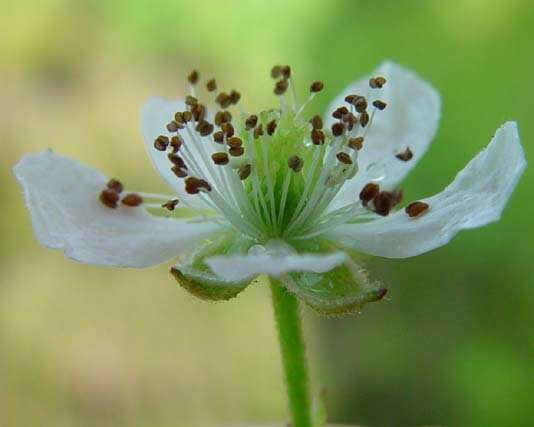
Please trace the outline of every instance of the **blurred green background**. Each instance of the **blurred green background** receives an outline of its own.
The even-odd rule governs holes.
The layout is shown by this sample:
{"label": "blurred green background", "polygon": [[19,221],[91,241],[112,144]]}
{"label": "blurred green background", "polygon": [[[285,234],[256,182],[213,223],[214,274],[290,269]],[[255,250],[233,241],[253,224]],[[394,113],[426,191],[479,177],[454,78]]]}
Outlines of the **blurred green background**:
{"label": "blurred green background", "polygon": [[[443,116],[438,136],[425,158],[403,185],[409,200],[439,192],[478,150],[487,144],[497,127],[510,118],[518,121],[528,159],[534,155],[534,2],[527,0],[373,1],[204,1],[200,2],[129,0],[105,1],[3,0],[0,9],[0,165],[0,426],[101,426],[202,427],[249,420],[285,420],[284,391],[268,292],[264,286],[252,287],[230,303],[210,304],[195,300],[176,285],[165,266],[139,271],[102,269],[75,263],[37,244],[10,168],[23,153],[50,147],[127,181],[133,187],[153,192],[166,189],[162,181],[152,171],[140,139],[138,114],[143,101],[151,95],[183,96],[185,73],[196,67],[228,88],[237,85],[248,108],[276,105],[267,71],[275,63],[290,63],[302,94],[316,77],[326,83],[325,93],[314,101],[314,109],[322,112],[331,97],[351,81],[372,70],[385,57],[416,70],[443,94]],[[510,427],[532,425],[534,388],[533,279],[533,171],[527,170],[500,222],[482,229],[462,233],[448,246],[411,260],[373,260],[369,267],[391,290],[387,301],[370,306],[357,318],[325,320],[306,310],[305,319],[315,383],[328,387],[331,420],[378,427],[426,425]]]}

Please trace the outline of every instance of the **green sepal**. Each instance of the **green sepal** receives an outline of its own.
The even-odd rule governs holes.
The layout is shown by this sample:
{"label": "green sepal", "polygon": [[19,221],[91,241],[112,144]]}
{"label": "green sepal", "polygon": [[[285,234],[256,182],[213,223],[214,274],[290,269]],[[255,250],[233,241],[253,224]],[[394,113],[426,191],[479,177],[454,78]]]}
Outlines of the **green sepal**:
{"label": "green sepal", "polygon": [[195,296],[203,300],[216,301],[228,300],[235,297],[251,283],[250,279],[239,282],[231,282],[222,280],[220,277],[216,276],[204,262],[205,257],[220,255],[228,255],[233,253],[246,251],[250,245],[249,241],[242,238],[238,238],[232,233],[224,233],[213,239],[206,240],[190,252],[183,255],[179,260],[176,265],[171,268],[171,273],[181,286]]}

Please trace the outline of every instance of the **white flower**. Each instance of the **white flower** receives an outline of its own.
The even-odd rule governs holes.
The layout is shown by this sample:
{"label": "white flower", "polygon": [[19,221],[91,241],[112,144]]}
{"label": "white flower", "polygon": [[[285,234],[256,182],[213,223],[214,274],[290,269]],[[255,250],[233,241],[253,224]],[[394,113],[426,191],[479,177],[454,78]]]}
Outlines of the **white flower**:
{"label": "white flower", "polygon": [[[287,88],[294,89],[289,67],[275,67],[272,72],[282,108],[248,116],[234,107],[241,96],[236,92],[219,92],[215,100],[222,110],[214,116],[193,96],[174,102],[154,97],[143,107],[142,122],[145,145],[155,168],[169,184],[173,193],[167,196],[125,191],[119,181],[111,181],[94,169],[49,151],[26,155],[13,169],[22,188],[37,238],[45,246],[64,250],[67,257],[90,264],[119,267],[147,267],[180,256],[172,272],[182,286],[202,298],[227,299],[234,296],[259,274],[271,275],[317,310],[331,315],[355,310],[367,302],[380,299],[386,291],[369,281],[358,263],[359,253],[399,259],[414,256],[447,244],[458,231],[478,227],[498,220],[526,165],[515,122],[507,122],[499,128],[487,148],[480,152],[442,192],[397,210],[403,194],[396,187],[426,151],[435,134],[440,116],[440,98],[436,91],[414,73],[387,61],[368,77],[351,85],[332,103],[325,118],[304,119],[305,107],[285,95]],[[311,98],[323,87],[319,81],[310,86]],[[189,78],[193,91],[199,75],[193,73]],[[215,93],[216,83],[209,81],[209,93]]]}

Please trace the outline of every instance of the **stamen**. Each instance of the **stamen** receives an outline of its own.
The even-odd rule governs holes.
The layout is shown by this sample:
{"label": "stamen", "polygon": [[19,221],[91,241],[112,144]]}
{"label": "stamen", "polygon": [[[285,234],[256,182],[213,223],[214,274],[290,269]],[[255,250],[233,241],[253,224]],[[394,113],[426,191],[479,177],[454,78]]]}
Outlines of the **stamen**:
{"label": "stamen", "polygon": [[374,101],[373,101],[372,105],[377,108],[377,109],[382,111],[383,110],[386,108],[387,104],[384,102],[380,100],[376,100]]}
{"label": "stamen", "polygon": [[342,163],[348,165],[353,164],[352,159],[350,155],[344,152],[338,152],[336,155],[337,159]]}
{"label": "stamen", "polygon": [[154,148],[159,151],[166,151],[169,143],[169,138],[166,136],[160,135],[155,139],[154,144]]}
{"label": "stamen", "polygon": [[189,111],[185,111],[183,112],[182,113],[182,117],[184,122],[186,123],[191,121],[193,117],[192,113]]}
{"label": "stamen", "polygon": [[359,121],[362,127],[366,127],[369,122],[369,114],[366,112],[364,112],[360,114]]}
{"label": "stamen", "polygon": [[245,121],[245,126],[247,130],[253,129],[256,125],[258,121],[258,119],[257,115],[251,114]]}
{"label": "stamen", "polygon": [[223,152],[216,152],[218,153],[213,153],[211,157],[212,157],[213,162],[217,165],[225,165],[229,163],[229,158],[227,153]]}
{"label": "stamen", "polygon": [[418,201],[410,203],[405,209],[406,214],[407,213],[410,218],[415,218],[420,216],[426,212],[429,208],[429,206],[427,203],[419,201]]}
{"label": "stamen", "polygon": [[351,138],[348,140],[348,146],[353,149],[358,151],[362,149],[364,140],[364,138],[360,136],[361,137],[357,137]]}
{"label": "stamen", "polygon": [[187,170],[178,166],[173,166],[171,169],[172,172],[179,178],[184,178],[188,176]]}
{"label": "stamen", "polygon": [[172,132],[177,132],[182,126],[177,123],[178,122],[172,121],[169,123],[168,123],[166,127],[169,132],[174,133]]}
{"label": "stamen", "polygon": [[214,126],[210,123],[204,120],[197,124],[197,125],[195,129],[201,136],[207,136],[211,134],[213,132]]}
{"label": "stamen", "polygon": [[170,153],[169,155],[168,153],[168,158],[174,165],[184,169],[188,169],[187,168],[183,159],[183,158],[174,153]]}
{"label": "stamen", "polygon": [[235,105],[236,104],[237,104],[241,97],[241,94],[235,90],[231,90],[230,94],[229,95],[231,104]]}
{"label": "stamen", "polygon": [[325,138],[325,134],[320,130],[316,129],[312,129],[310,136],[313,144],[316,145],[320,145],[324,144]]}
{"label": "stamen", "polygon": [[217,95],[215,102],[219,104],[222,108],[228,108],[232,103],[232,98],[227,93],[223,92],[222,92]]}
{"label": "stamen", "polygon": [[320,81],[314,81],[310,86],[310,92],[315,93],[319,92],[324,88],[324,84]]}
{"label": "stamen", "polygon": [[187,193],[192,194],[197,194],[201,191],[206,192],[210,192],[212,189],[209,183],[203,179],[201,179],[194,177],[188,177],[185,181],[185,189]]}
{"label": "stamen", "polygon": [[143,202],[143,198],[139,195],[134,193],[130,193],[125,196],[122,200],[122,204],[129,207],[136,207],[142,204]]}
{"label": "stamen", "polygon": [[230,155],[234,157],[239,157],[244,154],[244,148],[240,146],[236,147],[232,147],[228,150]]}
{"label": "stamen", "polygon": [[248,178],[250,176],[252,168],[250,164],[245,164],[238,169],[238,173],[240,180],[244,180]]}
{"label": "stamen", "polygon": [[288,159],[288,166],[293,172],[297,173],[301,171],[304,165],[304,162],[299,156],[295,155]]}
{"label": "stamen", "polygon": [[183,140],[178,136],[173,136],[170,141],[170,144],[173,149],[174,154],[175,153],[178,152],[183,142]]}
{"label": "stamen", "polygon": [[337,122],[339,123],[334,123],[331,128],[333,136],[341,136],[343,133],[345,129],[345,126],[341,123]]}
{"label": "stamen", "polygon": [[259,138],[264,134],[263,129],[263,127],[261,123],[257,125],[257,126],[254,130],[254,135],[253,133],[254,139],[258,139]]}
{"label": "stamen", "polygon": [[170,211],[174,211],[179,202],[179,200],[177,199],[172,199],[162,204],[161,207]]}
{"label": "stamen", "polygon": [[347,108],[343,106],[338,108],[332,113],[332,117],[337,118],[335,119],[340,119],[346,114],[349,112]]}
{"label": "stamen", "polygon": [[273,120],[266,124],[266,131],[268,135],[273,135],[277,127],[277,125],[276,120]]}
{"label": "stamen", "polygon": [[221,125],[221,129],[225,134],[228,138],[233,136],[234,134],[234,128],[232,124],[227,122]]}
{"label": "stamen", "polygon": [[213,78],[207,81],[209,82],[206,83],[206,87],[209,92],[212,92],[216,90],[217,88],[216,80]]}
{"label": "stamen", "polygon": [[221,144],[225,143],[224,142],[224,132],[222,131],[218,131],[213,134],[213,138],[214,142]]}
{"label": "stamen", "polygon": [[280,65],[276,65],[274,66],[273,66],[270,73],[272,78],[274,79],[278,79],[282,74],[282,66]]}
{"label": "stamen", "polygon": [[382,216],[387,216],[390,212],[396,205],[402,201],[402,191],[388,192],[390,191],[382,191],[373,199],[373,203],[375,208],[374,212]]}
{"label": "stamen", "polygon": [[369,80],[369,84],[371,88],[381,88],[385,85],[386,81],[387,80],[383,77],[374,77]]}
{"label": "stamen", "polygon": [[273,91],[276,95],[282,95],[287,91],[289,84],[287,80],[281,80],[277,82],[276,81],[275,87]]}
{"label": "stamen", "polygon": [[108,189],[115,191],[116,193],[120,193],[123,191],[124,187],[122,183],[119,180],[115,179],[110,179],[106,185]]}
{"label": "stamen", "polygon": [[318,115],[314,115],[310,120],[311,126],[312,124],[313,129],[318,130],[322,129],[323,127],[323,122],[322,118]]}
{"label": "stamen", "polygon": [[227,145],[231,147],[241,147],[243,144],[242,140],[239,138],[234,136],[234,137],[229,138],[227,141]]}
{"label": "stamen", "polygon": [[378,195],[380,191],[379,186],[378,184],[374,183],[369,183],[364,186],[359,195],[359,199],[361,200],[363,205],[365,206]]}
{"label": "stamen", "polygon": [[197,105],[198,103],[198,101],[196,97],[189,95],[187,95],[185,100],[185,104],[189,106],[189,107],[193,107]]}
{"label": "stamen", "polygon": [[199,75],[198,71],[194,70],[188,75],[188,80],[191,85],[196,85],[199,79]]}
{"label": "stamen", "polygon": [[407,147],[404,152],[399,153],[394,156],[398,159],[406,162],[412,159],[413,158],[413,154],[409,147]]}
{"label": "stamen", "polygon": [[119,199],[119,194],[115,191],[111,189],[107,188],[100,193],[99,200],[106,206],[110,208],[114,209],[117,207],[117,203]]}

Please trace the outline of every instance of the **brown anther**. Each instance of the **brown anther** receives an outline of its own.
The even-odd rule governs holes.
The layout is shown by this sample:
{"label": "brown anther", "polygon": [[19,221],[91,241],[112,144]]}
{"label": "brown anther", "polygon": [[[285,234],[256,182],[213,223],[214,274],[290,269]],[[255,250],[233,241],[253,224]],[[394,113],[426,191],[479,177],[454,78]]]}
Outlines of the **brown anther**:
{"label": "brown anther", "polygon": [[183,113],[181,112],[176,112],[174,116],[174,120],[178,123],[180,124],[184,124],[185,122],[184,118],[183,117]]}
{"label": "brown anther", "polygon": [[345,152],[338,152],[336,155],[337,159],[342,163],[348,165],[353,164],[351,156],[347,153]]}
{"label": "brown anther", "polygon": [[312,129],[310,136],[311,140],[314,145],[321,145],[323,144],[325,140],[325,136],[322,130],[316,129]]}
{"label": "brown anther", "polygon": [[204,120],[206,116],[207,110],[205,106],[201,104],[194,105],[196,106],[191,107],[191,112],[195,121],[200,122]]}
{"label": "brown anther", "polygon": [[366,111],[368,105],[367,102],[366,98],[362,96],[355,96],[353,100],[352,99],[352,104],[355,108],[357,112],[362,113]]}
{"label": "brown anther", "polygon": [[358,137],[350,138],[348,141],[348,146],[353,149],[359,151],[357,150],[361,150],[363,146],[364,138],[360,136]]}
{"label": "brown anther", "polygon": [[221,107],[222,108],[226,108],[230,106],[232,102],[232,100],[230,96],[226,93],[224,92],[220,92],[217,96],[215,100],[215,102],[219,104]]}
{"label": "brown anther", "polygon": [[211,157],[212,157],[213,162],[217,165],[225,165],[229,163],[229,158],[227,153],[223,152],[216,152],[218,153],[213,153]]}
{"label": "brown anther", "polygon": [[170,144],[173,149],[174,154],[175,153],[178,152],[183,142],[181,138],[178,136],[173,136],[170,141]]}
{"label": "brown anther", "polygon": [[341,123],[337,122],[339,123],[334,123],[331,128],[332,132],[332,133],[334,136],[338,136],[342,135],[345,129],[345,127],[343,123]]}
{"label": "brown anther", "polygon": [[275,83],[274,93],[277,95],[283,95],[286,91],[288,88],[288,81],[286,80],[281,80]]}
{"label": "brown anther", "polygon": [[237,91],[232,89],[229,95],[231,103],[232,104],[237,104],[241,97],[241,94]]}
{"label": "brown anther", "polygon": [[254,130],[254,139],[257,139],[264,134],[263,127],[261,123],[257,125],[257,126]]}
{"label": "brown anther", "polygon": [[214,142],[220,143],[220,144],[224,143],[224,132],[222,131],[218,131],[213,134],[213,138]]}
{"label": "brown anther", "polygon": [[377,108],[377,109],[382,111],[383,110],[386,108],[387,104],[384,102],[380,100],[376,100],[374,101],[373,102],[373,106]]}
{"label": "brown anther", "polygon": [[111,189],[107,188],[100,193],[99,200],[106,206],[113,209],[117,207],[117,203],[119,199],[119,193]]}
{"label": "brown anther", "polygon": [[194,85],[198,82],[199,78],[199,74],[198,71],[194,70],[189,74],[188,79],[189,83],[193,85]]}
{"label": "brown anther", "polygon": [[171,168],[171,169],[174,174],[179,178],[183,178],[187,176],[187,170],[176,165]]}
{"label": "brown anther", "polygon": [[214,119],[214,123],[218,126],[219,126],[227,121],[225,119],[224,111],[218,111],[215,116]]}
{"label": "brown anther", "polygon": [[413,153],[408,146],[404,151],[395,155],[396,158],[398,159],[406,162],[412,159],[413,157]]}
{"label": "brown anther", "polygon": [[315,93],[319,92],[324,88],[324,84],[320,81],[314,81],[310,86],[310,92]]}
{"label": "brown anther", "polygon": [[273,135],[277,127],[277,125],[276,120],[273,120],[266,124],[266,131],[268,135]]}
{"label": "brown anther", "polygon": [[110,179],[106,185],[107,188],[116,192],[116,193],[120,193],[123,191],[124,187],[122,183],[119,180],[115,179]]}
{"label": "brown anther", "polygon": [[172,199],[162,204],[161,207],[170,211],[174,211],[179,202],[179,200],[177,199]]}
{"label": "brown anther", "polygon": [[373,88],[382,88],[386,82],[386,79],[383,77],[378,76],[380,77],[375,77],[370,79],[369,82],[370,87]]}
{"label": "brown anther", "polygon": [[244,148],[241,146],[237,146],[239,147],[230,147],[229,150],[228,149],[230,155],[234,157],[239,157],[244,154]]}
{"label": "brown anther", "polygon": [[238,175],[241,180],[244,180],[250,176],[251,172],[251,165],[249,164],[245,164],[238,169]]}
{"label": "brown anther", "polygon": [[227,122],[221,125],[221,129],[225,134],[228,137],[232,137],[234,134],[234,128],[232,124]]}
{"label": "brown anther", "polygon": [[346,103],[352,104],[354,100],[357,96],[358,95],[354,95],[350,94],[352,95],[347,95],[344,99]]}
{"label": "brown anther", "polygon": [[370,182],[364,186],[359,195],[359,199],[361,200],[364,206],[365,206],[378,195],[380,191],[379,186],[378,184]]}
{"label": "brown anther", "polygon": [[343,122],[347,124],[347,127],[349,131],[353,129],[358,120],[356,116],[353,114],[349,112],[349,113],[343,115],[341,119],[342,119]]}
{"label": "brown anther", "polygon": [[291,70],[290,66],[286,65],[281,67],[281,73],[284,79],[289,79],[291,76]]}
{"label": "brown anther", "polygon": [[187,95],[185,100],[185,104],[191,107],[197,105],[198,103],[198,101],[196,97],[189,95]]}
{"label": "brown anther", "polygon": [[369,122],[369,114],[366,112],[364,112],[360,114],[359,120],[362,127],[365,127]]}
{"label": "brown anther", "polygon": [[182,117],[184,121],[186,123],[191,121],[193,117],[192,113],[189,111],[185,111],[183,112],[182,113]]}
{"label": "brown anther", "polygon": [[137,194],[133,193],[129,193],[121,201],[123,205],[130,207],[136,207],[142,204],[143,202],[143,198]]}
{"label": "brown anther", "polygon": [[274,66],[273,66],[270,73],[272,78],[276,79],[280,77],[282,74],[282,66],[278,65]]}
{"label": "brown anther", "polygon": [[201,136],[206,136],[210,135],[213,131],[214,127],[213,124],[210,123],[204,120],[203,120],[196,126],[196,130],[198,131]]}
{"label": "brown anther", "polygon": [[414,218],[419,216],[426,212],[429,208],[429,206],[426,202],[417,201],[409,204],[405,209],[405,211],[410,218]]}
{"label": "brown anther", "polygon": [[212,92],[216,90],[217,88],[216,80],[213,78],[207,81],[209,82],[206,83],[206,87],[209,92]]}
{"label": "brown anther", "polygon": [[290,157],[287,162],[288,166],[293,172],[297,173],[301,171],[304,165],[304,162],[299,156],[295,155],[291,157]]}
{"label": "brown anther", "polygon": [[167,130],[170,132],[176,132],[182,127],[177,122],[173,121],[166,125]]}
{"label": "brown anther", "polygon": [[169,138],[166,136],[161,135],[157,137],[154,142],[154,148],[158,150],[159,151],[166,151],[167,148],[169,143]]}
{"label": "brown anther", "polygon": [[251,114],[245,121],[245,126],[247,130],[253,129],[256,125],[258,121],[258,119],[257,115]]}
{"label": "brown anther", "polygon": [[374,212],[382,216],[387,216],[390,212],[396,205],[402,201],[402,191],[395,191],[391,192],[387,191],[382,191],[373,199],[373,203],[375,208]]}
{"label": "brown anther", "polygon": [[176,154],[172,153],[171,152],[168,156],[169,161],[170,161],[175,165],[183,169],[187,169],[187,168],[184,161],[181,157]]}
{"label": "brown anther", "polygon": [[343,106],[338,108],[332,113],[332,117],[337,118],[335,119],[340,119],[346,114],[349,112],[347,108]]}
{"label": "brown anther", "polygon": [[185,189],[187,193],[192,194],[198,194],[200,190],[204,190],[208,192],[211,191],[211,187],[209,183],[203,179],[201,179],[194,177],[188,177],[185,181]]}
{"label": "brown anther", "polygon": [[318,115],[314,115],[310,120],[310,122],[313,128],[318,130],[323,128],[323,122],[322,118]]}
{"label": "brown anther", "polygon": [[227,141],[227,145],[231,147],[239,147],[243,145],[242,140],[238,137],[234,137],[236,136],[229,138]]}

